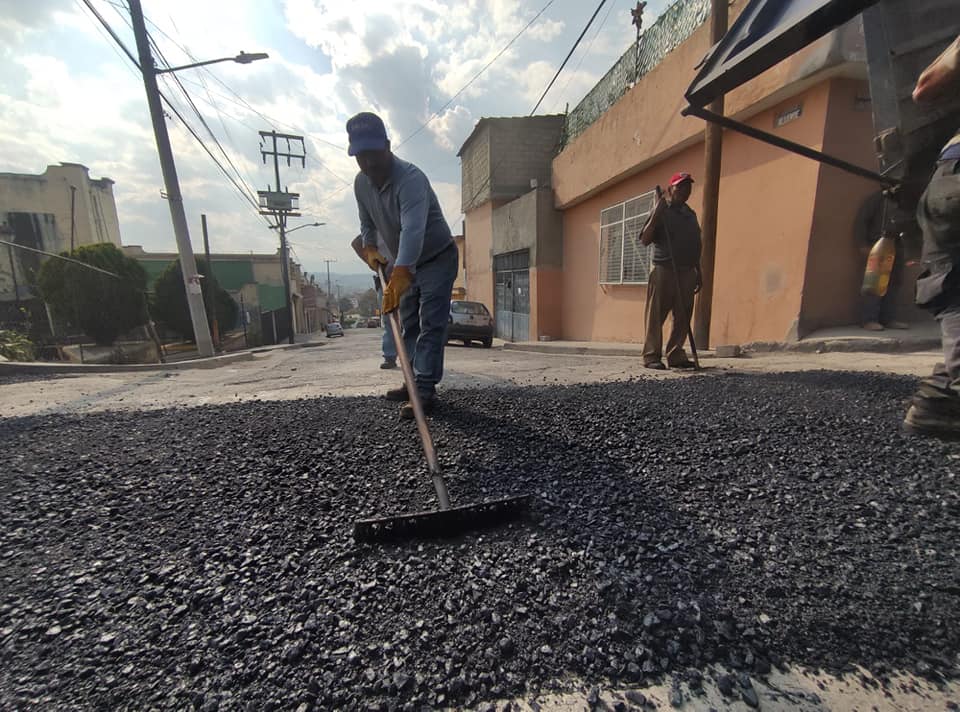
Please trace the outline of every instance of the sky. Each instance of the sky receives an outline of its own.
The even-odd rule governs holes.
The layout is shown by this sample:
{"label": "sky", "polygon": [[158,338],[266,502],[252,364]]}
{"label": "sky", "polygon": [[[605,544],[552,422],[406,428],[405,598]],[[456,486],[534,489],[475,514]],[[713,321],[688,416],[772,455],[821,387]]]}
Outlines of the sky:
{"label": "sky", "polygon": [[[307,166],[280,164],[283,188],[300,194],[301,218],[290,218],[290,226],[323,221],[289,235],[293,256],[309,272],[325,271],[324,260],[336,260],[335,271],[346,274],[364,271],[348,245],[359,229],[352,184],[358,167],[346,152],[345,120],[358,111],[373,110],[384,118],[396,155],[417,165],[428,175],[454,234],[461,230],[460,163],[456,153],[481,117],[528,115],[596,8],[596,3],[570,0],[395,0],[391,3],[349,0],[142,0],[149,33],[171,67],[248,52],[267,52],[270,58],[246,65],[229,62],[182,71],[160,76],[160,88],[241,187],[233,186],[176,115],[167,120],[194,249],[201,245],[200,214],[207,214],[212,252],[276,252],[278,235],[241,195],[274,186],[273,166],[261,160],[259,130],[304,135]],[[92,178],[112,178],[124,245],[142,245],[148,252],[176,250],[142,79],[137,70],[81,0],[0,0],[0,172],[42,174],[47,165],[70,161],[88,166]],[[636,34],[629,14],[636,0],[608,0],[539,109],[541,115],[572,109],[627,48]],[[89,0],[133,54],[137,55],[126,0]],[[487,70],[463,89],[546,5],[546,9]],[[644,24],[649,27],[668,0],[649,0]],[[184,89],[204,119],[205,127],[184,96]]]}

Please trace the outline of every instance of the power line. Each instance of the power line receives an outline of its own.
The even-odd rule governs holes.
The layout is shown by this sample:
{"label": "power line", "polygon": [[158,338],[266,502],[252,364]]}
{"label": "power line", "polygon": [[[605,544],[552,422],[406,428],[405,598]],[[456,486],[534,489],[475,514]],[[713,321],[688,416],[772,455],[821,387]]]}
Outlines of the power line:
{"label": "power line", "polygon": [[560,98],[553,108],[554,113],[559,108],[560,104],[576,73],[580,68],[585,60],[590,54],[593,45],[601,33],[609,17],[616,6],[616,1],[609,6],[607,11],[596,32],[591,39],[584,52],[579,59],[577,64],[571,73],[566,83],[560,93]]}
{"label": "power line", "polygon": [[[507,51],[516,41],[556,0],[549,0],[533,18],[488,62],[441,107],[435,112],[422,124],[409,135],[400,141],[394,148],[399,148],[418,134],[437,117],[459,96]],[[323,202],[327,202],[354,184],[345,182],[345,185],[330,193],[323,198]]]}
{"label": "power line", "polygon": [[[534,115],[545,97],[590,27],[607,0],[601,0],[593,14],[564,60],[553,77],[545,90],[529,115],[530,116]],[[507,156],[501,156],[480,187],[467,202],[466,206],[472,205],[474,200],[479,196],[482,191],[486,189],[492,179],[493,174]]]}
{"label": "power line", "polygon": [[543,100],[561,73],[572,55],[606,2],[606,0],[601,0],[593,14],[560,66],[531,112],[531,115],[535,114]]}
{"label": "power line", "polygon": [[398,148],[410,140],[424,129],[436,118],[461,94],[494,63],[499,59],[534,22],[553,4],[555,0],[550,0],[486,65],[485,65],[442,106],[435,112],[418,128],[400,142],[397,146]]}
{"label": "power line", "polygon": [[[242,198],[249,202],[259,217],[259,206],[244,189],[240,187],[206,145],[203,140],[189,124],[169,98],[161,92],[158,92],[161,98],[180,120],[183,125],[193,136],[227,178],[240,193]],[[142,68],[136,58],[126,46],[106,20],[92,4],[91,0],[80,0],[98,20],[114,41],[123,51],[133,64],[142,72]],[[111,4],[116,7],[116,3]]]}

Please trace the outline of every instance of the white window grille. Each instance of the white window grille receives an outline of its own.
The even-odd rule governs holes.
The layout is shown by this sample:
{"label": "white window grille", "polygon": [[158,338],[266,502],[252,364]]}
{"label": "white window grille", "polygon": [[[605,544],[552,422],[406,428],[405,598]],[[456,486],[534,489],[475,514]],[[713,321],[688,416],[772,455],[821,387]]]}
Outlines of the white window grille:
{"label": "white window grille", "polygon": [[655,203],[655,192],[651,191],[601,211],[601,224],[599,274],[600,284],[647,284],[652,266],[653,245],[643,246],[639,240],[640,233]]}

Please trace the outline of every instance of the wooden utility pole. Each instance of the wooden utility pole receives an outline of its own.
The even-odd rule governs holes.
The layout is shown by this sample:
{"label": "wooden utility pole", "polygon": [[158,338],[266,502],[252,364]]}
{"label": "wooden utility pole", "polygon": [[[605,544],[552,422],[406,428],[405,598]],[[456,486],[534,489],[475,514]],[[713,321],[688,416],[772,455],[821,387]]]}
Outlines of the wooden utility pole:
{"label": "wooden utility pole", "polygon": [[[697,344],[702,348],[710,347],[710,328],[713,294],[722,149],[722,129],[718,124],[707,122],[705,130],[705,162],[703,182],[703,198],[701,214],[702,226],[702,249],[701,264],[702,286],[695,304],[693,333]],[[717,44],[726,34],[728,27],[728,0],[711,0],[711,46]],[[708,106],[710,111],[722,115],[724,111],[724,100],[722,96]]]}
{"label": "wooden utility pole", "polygon": [[209,277],[207,284],[207,308],[212,317],[211,322],[213,343],[216,350],[221,348],[218,320],[216,310],[216,299],[213,288],[214,281],[212,262],[210,252],[206,215],[201,213],[201,220],[204,250]]}
{"label": "wooden utility pole", "polygon": [[157,83],[157,70],[154,63],[140,0],[128,0],[131,22],[139,54],[140,66],[152,121],[179,258],[195,341],[200,357],[214,356],[214,349],[203,300],[201,285],[192,248],[182,197]]}
{"label": "wooden utility pole", "polygon": [[[278,133],[272,130],[259,132],[261,143],[261,153],[264,163],[269,155],[273,158],[276,186],[276,192],[271,196],[269,191],[257,193],[265,200],[267,210],[260,213],[273,215],[276,219],[280,237],[281,274],[285,297],[285,309],[288,319],[288,339],[290,344],[294,344],[294,314],[292,306],[289,273],[289,259],[286,235],[286,221],[288,216],[300,216],[299,212],[294,212],[299,194],[282,191],[280,185],[279,159],[285,158],[289,167],[291,160],[298,160],[305,167],[305,148],[303,136]],[[278,140],[286,140],[286,151],[278,145]],[[272,144],[265,148],[263,141],[270,138]]]}

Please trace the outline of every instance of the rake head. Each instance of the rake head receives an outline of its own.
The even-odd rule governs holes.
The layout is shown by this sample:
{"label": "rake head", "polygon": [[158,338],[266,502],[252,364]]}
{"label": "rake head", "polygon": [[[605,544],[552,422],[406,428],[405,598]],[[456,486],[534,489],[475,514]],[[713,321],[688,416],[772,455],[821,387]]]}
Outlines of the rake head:
{"label": "rake head", "polygon": [[414,539],[454,537],[467,532],[491,528],[520,517],[529,507],[531,495],[522,495],[447,509],[355,521],[353,535],[356,541],[365,543],[392,542]]}

